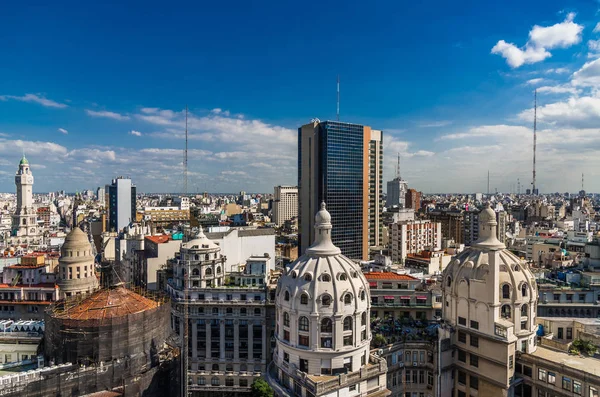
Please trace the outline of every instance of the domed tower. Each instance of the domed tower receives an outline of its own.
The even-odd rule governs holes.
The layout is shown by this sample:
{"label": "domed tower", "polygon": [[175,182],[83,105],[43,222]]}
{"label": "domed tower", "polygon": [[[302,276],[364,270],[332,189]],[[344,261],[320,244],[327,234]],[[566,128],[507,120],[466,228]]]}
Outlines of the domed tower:
{"label": "domed tower", "polygon": [[32,188],[34,180],[28,160],[23,156],[19,164],[19,168],[16,173],[15,178],[17,203],[15,212],[12,219],[12,235],[15,243],[35,243],[39,242],[40,234],[37,223],[37,214],[33,206]]}
{"label": "domed tower", "polygon": [[530,353],[536,350],[536,326],[535,316],[537,296],[535,279],[527,264],[508,250],[497,238],[496,213],[488,206],[479,214],[479,240],[454,258],[443,273],[443,321],[450,325],[445,332],[457,350],[452,359],[457,373],[451,387],[468,395],[477,389],[480,396],[513,396],[514,365],[518,351]]}
{"label": "domed tower", "polygon": [[386,394],[386,362],[370,354],[370,300],[369,285],[359,266],[341,254],[340,249],[331,242],[331,218],[323,202],[315,220],[315,241],[300,258],[289,266],[279,280],[276,295],[276,349],[268,378],[277,396],[300,395],[308,397],[336,393],[340,395],[369,395],[376,392]]}
{"label": "domed tower", "polygon": [[[186,279],[188,283],[187,288],[207,288],[223,286],[225,277],[224,267],[225,259],[221,253],[221,248],[205,236],[201,227],[199,232],[194,239],[188,241],[182,244],[181,249],[181,256],[174,269],[180,277],[176,278],[183,283]],[[185,278],[184,276],[189,270],[189,277]]]}
{"label": "domed tower", "polygon": [[80,294],[87,294],[92,292],[98,288],[98,280],[95,273],[95,264],[92,247],[86,234],[79,227],[75,227],[67,236],[64,243],[61,248],[61,256],[59,260],[59,267],[58,282],[61,298],[66,298]]}

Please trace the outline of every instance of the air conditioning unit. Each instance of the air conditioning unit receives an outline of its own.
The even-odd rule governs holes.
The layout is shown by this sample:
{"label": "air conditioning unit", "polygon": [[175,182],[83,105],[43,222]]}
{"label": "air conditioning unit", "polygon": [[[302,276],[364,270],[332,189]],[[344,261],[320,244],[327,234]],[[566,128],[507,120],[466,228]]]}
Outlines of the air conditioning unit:
{"label": "air conditioning unit", "polygon": [[413,362],[413,366],[417,367],[416,366],[419,364],[417,362]]}

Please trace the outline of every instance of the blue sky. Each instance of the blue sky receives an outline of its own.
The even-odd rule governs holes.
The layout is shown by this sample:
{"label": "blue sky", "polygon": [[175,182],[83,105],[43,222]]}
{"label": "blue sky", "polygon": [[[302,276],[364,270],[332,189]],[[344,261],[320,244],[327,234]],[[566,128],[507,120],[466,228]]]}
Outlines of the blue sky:
{"label": "blue sky", "polygon": [[13,2],[3,6],[0,22],[0,191],[14,191],[13,176],[23,148],[37,177],[34,191],[79,190],[101,186],[117,175],[131,175],[141,192],[182,190],[183,109],[189,105],[190,156],[189,191],[270,191],[276,185],[296,183],[296,130],[312,118],[335,119],[336,75],[341,76],[341,119],[384,130],[385,179],[393,177],[396,153],[402,154],[402,175],[412,187],[428,192],[483,192],[489,168],[492,189],[515,191],[518,177],[524,189],[531,179],[531,158],[533,89],[538,87],[538,185],[542,191],[578,191],[584,171],[587,191],[600,191],[600,132],[596,128],[600,119],[600,40],[598,3],[541,1],[521,2],[419,2],[413,5],[402,2],[245,2],[172,4],[147,1],[91,5],[86,2],[57,2],[49,6]]}

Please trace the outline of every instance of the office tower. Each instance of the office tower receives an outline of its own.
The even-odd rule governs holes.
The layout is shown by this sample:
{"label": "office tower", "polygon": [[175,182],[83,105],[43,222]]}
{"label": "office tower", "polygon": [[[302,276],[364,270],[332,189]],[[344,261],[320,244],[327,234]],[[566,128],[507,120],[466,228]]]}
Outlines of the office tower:
{"label": "office tower", "polygon": [[411,208],[416,211],[420,210],[421,203],[420,205],[421,196],[420,192],[419,192],[414,189],[409,189],[406,193],[406,197],[405,206],[407,208]]}
{"label": "office tower", "polygon": [[273,211],[273,222],[278,226],[282,226],[286,221],[298,216],[298,188],[295,186],[277,186],[274,188]]}
{"label": "office tower", "polygon": [[398,162],[396,170],[396,175],[394,179],[387,182],[387,188],[386,207],[388,208],[397,207],[401,209],[406,207],[406,194],[408,190],[408,186],[407,181],[403,180],[400,173],[400,155],[398,155]]}
{"label": "office tower", "polygon": [[135,220],[136,212],[136,187],[132,183],[131,179],[123,177],[119,177],[112,180],[112,184],[109,187],[109,230],[119,232],[131,222]]}
{"label": "office tower", "polygon": [[100,206],[104,206],[105,204],[105,193],[106,195],[105,188],[103,187],[98,187],[97,190],[97,197],[98,203]]}
{"label": "office tower", "polygon": [[344,255],[354,259],[367,259],[369,246],[380,244],[381,236],[381,210],[380,199],[382,192],[381,172],[383,156],[381,131],[373,130],[369,126],[332,121],[323,122],[316,120],[299,128],[298,141],[298,170],[300,249],[303,253],[315,237],[313,214],[317,212],[321,201],[327,201],[334,226],[332,237],[334,244],[340,247]]}

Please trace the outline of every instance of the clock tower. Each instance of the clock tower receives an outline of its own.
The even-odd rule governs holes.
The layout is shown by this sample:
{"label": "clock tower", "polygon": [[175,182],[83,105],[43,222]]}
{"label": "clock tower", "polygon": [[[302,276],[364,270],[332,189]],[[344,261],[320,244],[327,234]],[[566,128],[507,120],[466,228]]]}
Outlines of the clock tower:
{"label": "clock tower", "polygon": [[19,168],[16,174],[15,178],[17,201],[16,210],[13,216],[12,223],[12,231],[13,241],[20,243],[33,243],[39,241],[39,232],[37,222],[37,213],[33,206],[32,188],[34,181],[29,165],[28,160],[23,156],[19,164]]}

